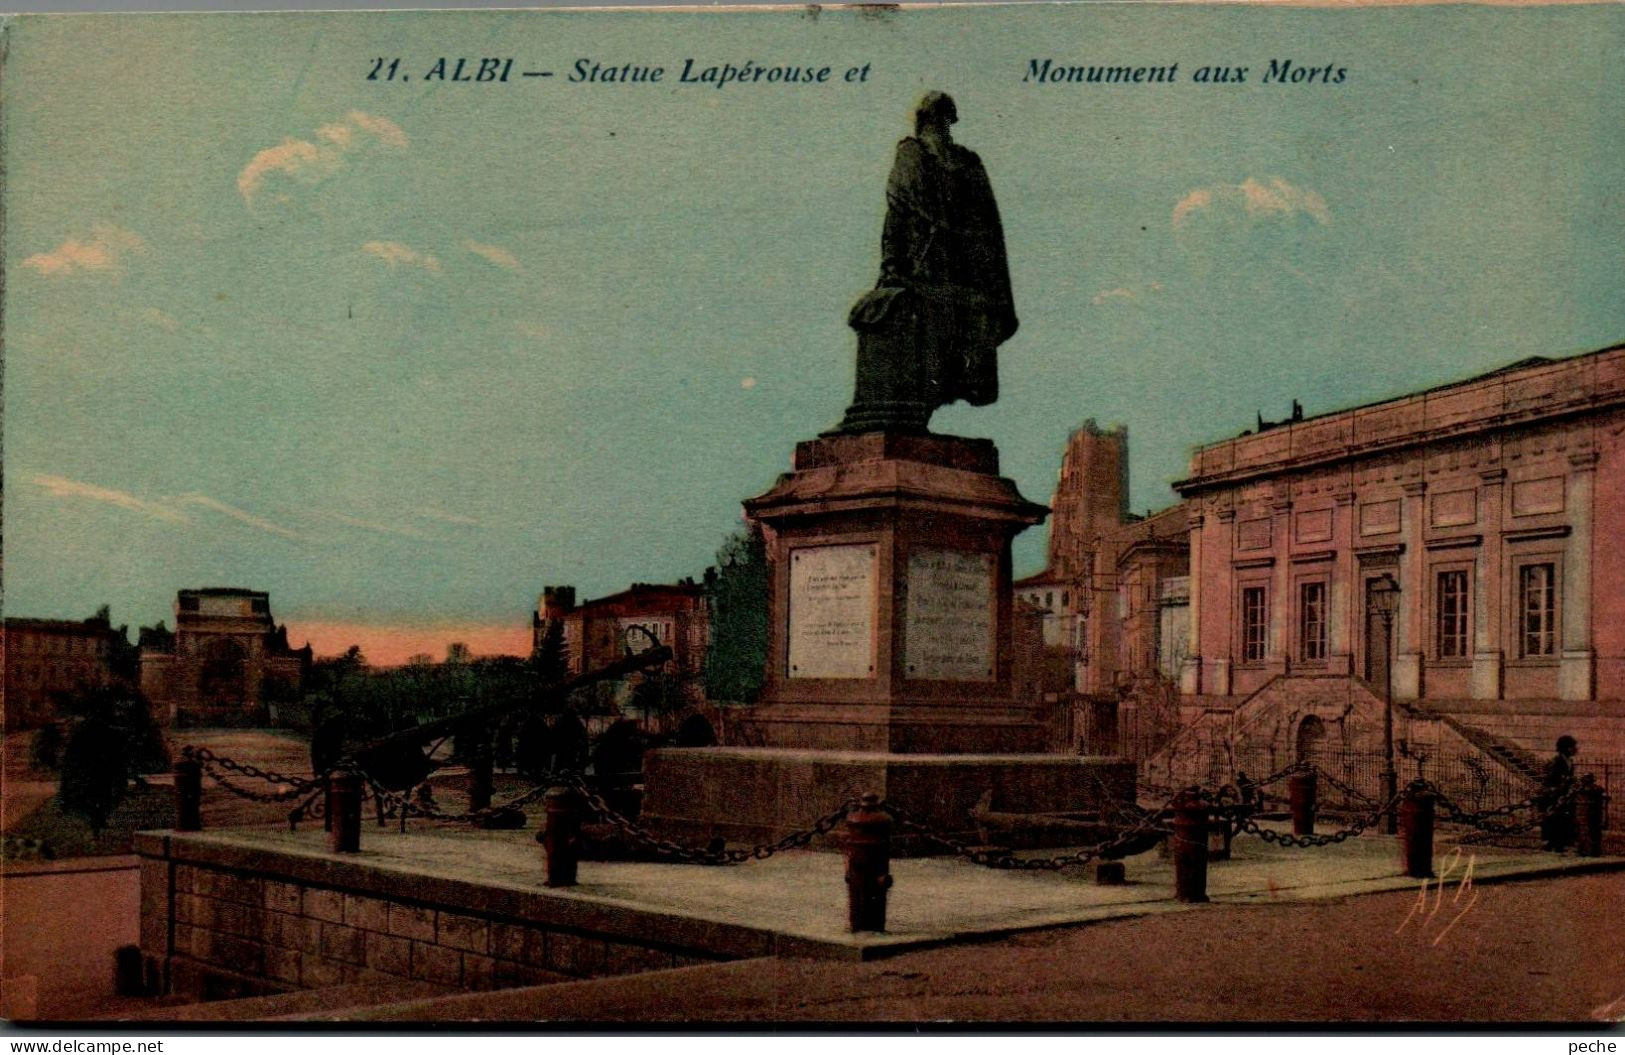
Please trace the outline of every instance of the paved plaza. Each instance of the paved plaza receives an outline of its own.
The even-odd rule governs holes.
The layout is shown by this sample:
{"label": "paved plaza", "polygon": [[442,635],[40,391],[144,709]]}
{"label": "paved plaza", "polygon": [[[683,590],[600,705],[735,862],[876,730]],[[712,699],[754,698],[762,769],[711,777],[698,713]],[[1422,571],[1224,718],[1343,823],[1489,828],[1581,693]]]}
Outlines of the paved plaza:
{"label": "paved plaza", "polygon": [[[1092,866],[1040,871],[992,869],[956,857],[894,858],[887,932],[852,934],[847,930],[843,856],[833,852],[787,851],[763,861],[727,866],[624,862],[582,862],[579,886],[550,890],[543,885],[543,854],[532,832],[480,832],[422,827],[404,834],[366,824],[360,855],[330,854],[322,830],[236,830],[200,836],[211,841],[308,859],[330,859],[373,869],[405,891],[423,879],[455,880],[612,908],[631,908],[681,927],[686,921],[720,923],[789,938],[798,954],[862,960],[960,940],[1113,919],[1200,909],[1174,900],[1173,861],[1156,849],[1128,859],[1125,886],[1097,886]],[[1401,875],[1396,838],[1370,833],[1319,848],[1284,848],[1247,835],[1235,840],[1230,860],[1210,863],[1207,890],[1214,903],[1242,905],[1300,902],[1418,888],[1419,881]],[[1441,877],[1448,886],[1625,868],[1625,857],[1588,858],[1481,846],[1461,846],[1441,837],[1435,858]]]}

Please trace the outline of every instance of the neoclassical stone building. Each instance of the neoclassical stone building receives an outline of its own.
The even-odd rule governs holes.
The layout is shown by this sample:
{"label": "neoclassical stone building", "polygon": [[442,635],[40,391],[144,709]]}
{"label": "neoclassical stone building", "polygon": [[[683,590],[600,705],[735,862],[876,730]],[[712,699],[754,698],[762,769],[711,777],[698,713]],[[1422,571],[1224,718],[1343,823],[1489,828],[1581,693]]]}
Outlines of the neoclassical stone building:
{"label": "neoclassical stone building", "polygon": [[[1196,449],[1188,478],[1174,485],[1186,502],[1189,532],[1189,643],[1180,674],[1192,744],[1224,740],[1235,749],[1269,744],[1288,756],[1326,744],[1365,750],[1380,746],[1382,698],[1390,683],[1406,752],[1474,747],[1531,758],[1549,754],[1556,735],[1574,733],[1587,756],[1625,754],[1625,345],[1562,360],[1528,359],[1488,374],[1381,403],[1289,422]],[[1387,631],[1377,601],[1386,576],[1399,587]]]}

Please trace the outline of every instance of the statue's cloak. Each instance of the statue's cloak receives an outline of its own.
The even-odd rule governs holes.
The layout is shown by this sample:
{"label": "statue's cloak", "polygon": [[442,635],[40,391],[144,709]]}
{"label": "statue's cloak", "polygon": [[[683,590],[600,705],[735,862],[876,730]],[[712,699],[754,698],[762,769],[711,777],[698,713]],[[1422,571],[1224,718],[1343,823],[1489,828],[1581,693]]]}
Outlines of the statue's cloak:
{"label": "statue's cloak", "polygon": [[886,335],[891,346],[912,351],[920,401],[932,407],[963,399],[976,406],[992,403],[997,397],[996,348],[1017,330],[1001,223],[987,173],[975,152],[951,143],[944,154],[930,149],[921,139],[910,137],[900,140],[887,187],[887,210],[883,233],[881,273],[875,289],[861,297],[849,314],[849,324],[861,334]]}

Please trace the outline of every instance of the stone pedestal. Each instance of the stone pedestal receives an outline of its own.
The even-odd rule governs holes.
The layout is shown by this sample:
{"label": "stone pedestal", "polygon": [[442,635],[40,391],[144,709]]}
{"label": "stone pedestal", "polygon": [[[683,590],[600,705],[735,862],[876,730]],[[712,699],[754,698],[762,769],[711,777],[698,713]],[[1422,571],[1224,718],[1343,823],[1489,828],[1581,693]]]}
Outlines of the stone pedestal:
{"label": "stone pedestal", "polygon": [[770,566],[772,614],[768,668],[762,702],[740,728],[748,746],[901,753],[1015,753],[1041,751],[1046,739],[1036,700],[1016,700],[1013,690],[1011,634],[1011,538],[1044,518],[1048,510],[1023,498],[1011,481],[998,475],[998,454],[991,441],[920,433],[878,431],[829,435],[797,444],[792,471],[744,508],[763,527]]}
{"label": "stone pedestal", "polygon": [[[808,827],[846,801],[872,792],[938,833],[973,841],[978,837],[971,815],[980,798],[991,792],[990,809],[1018,812],[1095,814],[1106,800],[1131,803],[1135,796],[1135,765],[1129,759],[1048,755],[917,754],[719,747],[659,749],[645,755],[645,795],[640,822],[680,842],[699,844],[716,837],[741,845],[768,843]],[[899,834],[902,853],[940,852],[939,848]]]}

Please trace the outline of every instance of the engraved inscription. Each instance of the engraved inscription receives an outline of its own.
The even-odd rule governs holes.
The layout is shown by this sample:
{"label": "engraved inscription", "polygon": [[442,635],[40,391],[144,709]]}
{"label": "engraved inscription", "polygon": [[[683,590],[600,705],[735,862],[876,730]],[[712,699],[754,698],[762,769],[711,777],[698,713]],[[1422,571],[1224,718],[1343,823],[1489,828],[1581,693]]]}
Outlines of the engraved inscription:
{"label": "engraved inscription", "polygon": [[907,575],[905,670],[910,678],[959,681],[991,681],[994,677],[992,590],[994,571],[992,555],[940,550],[914,552],[909,557]]}
{"label": "engraved inscription", "polygon": [[871,544],[810,547],[794,550],[791,555],[788,647],[789,677],[794,678],[869,678],[874,674],[874,605],[876,548]]}

